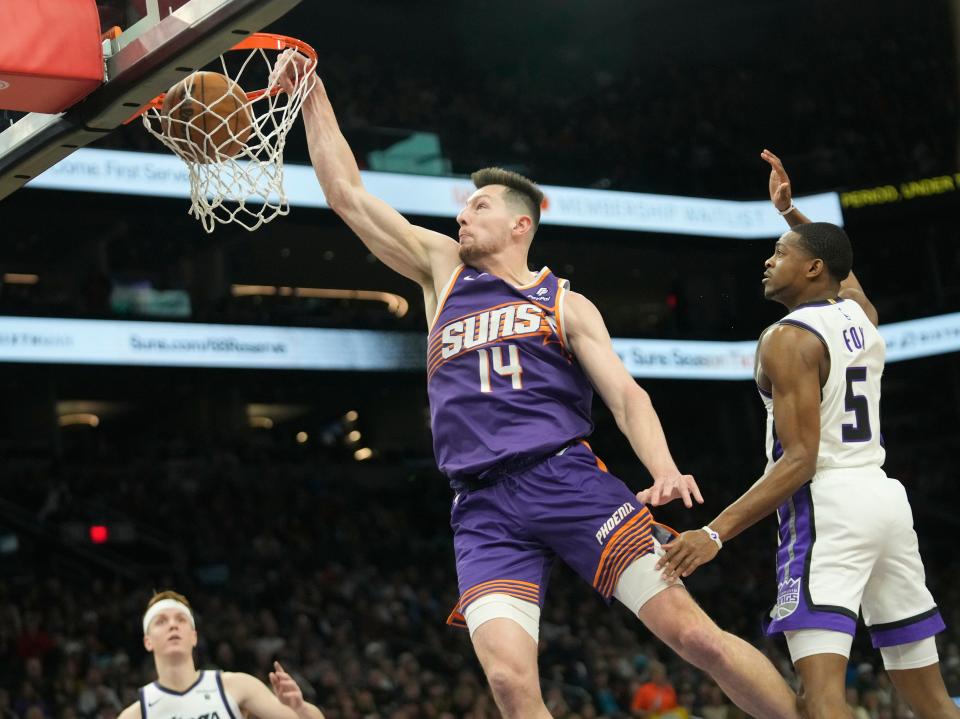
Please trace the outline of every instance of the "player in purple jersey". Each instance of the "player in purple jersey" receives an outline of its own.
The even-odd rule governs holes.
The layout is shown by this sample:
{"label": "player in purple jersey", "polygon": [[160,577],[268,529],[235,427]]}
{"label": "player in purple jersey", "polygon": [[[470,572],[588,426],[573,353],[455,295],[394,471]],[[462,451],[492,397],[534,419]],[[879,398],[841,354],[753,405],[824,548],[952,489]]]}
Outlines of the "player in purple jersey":
{"label": "player in purple jersey", "polygon": [[[880,380],[885,354],[884,341],[877,331],[878,315],[853,273],[851,244],[843,230],[827,223],[813,223],[793,205],[791,184],[779,158],[766,149],[761,156],[771,167],[769,190],[773,204],[792,228],[778,240],[774,254],[765,262],[764,296],[786,305],[790,314],[762,334],[757,349],[756,382],[768,408],[768,465],[763,477],[705,528],[724,543],[775,510],[778,515],[780,540],[777,558],[779,592],[767,633],[784,633],[793,662],[802,681],[805,712],[811,719],[853,717],[845,697],[846,666],[860,611],[894,686],[921,719],[960,717],[942,679],[934,636],[946,627],[927,587],[907,495],[899,481],[886,476],[881,467],[885,456],[879,425]],[[718,546],[703,530],[693,530],[666,545],[659,564],[667,578],[687,576],[717,555]]]}
{"label": "player in purple jersey", "polygon": [[749,644],[717,628],[678,582],[667,583],[655,569],[657,543],[650,511],[621,481],[610,475],[583,439],[591,432],[590,409],[593,389],[599,393],[655,482],[642,496],[654,505],[681,498],[687,506],[703,501],[693,477],[677,470],[648,394],[634,382],[614,351],[602,318],[594,305],[547,269],[528,270],[528,251],[539,222],[542,193],[530,180],[500,169],[481,170],[472,176],[476,188],[457,217],[459,240],[413,225],[365,189],[354,157],[340,130],[322,83],[318,82],[305,101],[303,115],[312,162],[328,203],[381,261],[421,286],[430,326],[428,346],[428,385],[437,462],[455,490],[451,518],[461,599],[450,620],[464,623],[504,717],[550,717],[542,699],[537,668],[539,619],[550,567],[559,556],[608,600],[619,599],[656,635],[688,661],[710,674],[738,706],[757,717],[796,717],[795,696],[767,659]]}

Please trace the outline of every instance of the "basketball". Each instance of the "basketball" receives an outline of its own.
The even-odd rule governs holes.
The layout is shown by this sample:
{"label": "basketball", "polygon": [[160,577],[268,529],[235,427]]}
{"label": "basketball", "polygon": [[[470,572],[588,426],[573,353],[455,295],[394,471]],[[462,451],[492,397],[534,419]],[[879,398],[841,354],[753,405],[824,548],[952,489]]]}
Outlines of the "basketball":
{"label": "basketball", "polygon": [[163,132],[181,147],[187,157],[196,162],[206,164],[234,157],[241,152],[251,132],[251,120],[247,105],[247,96],[237,83],[224,75],[214,72],[203,71],[194,73],[175,85],[166,93],[161,110]]}

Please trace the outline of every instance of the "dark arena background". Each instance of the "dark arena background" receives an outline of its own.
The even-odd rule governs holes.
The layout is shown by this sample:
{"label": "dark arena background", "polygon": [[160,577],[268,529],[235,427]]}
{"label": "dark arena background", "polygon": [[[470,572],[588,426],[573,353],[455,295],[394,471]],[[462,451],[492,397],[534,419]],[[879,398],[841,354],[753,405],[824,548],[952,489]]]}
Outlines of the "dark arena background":
{"label": "dark arena background", "polygon": [[[434,464],[422,353],[426,320],[420,290],[379,263],[329,209],[306,202],[253,233],[229,224],[208,235],[188,214],[186,181],[150,168],[173,157],[137,123],[116,129],[0,203],[0,719],[113,719],[155,675],[139,626],[152,591],[173,588],[189,596],[198,616],[198,665],[266,675],[278,658],[330,719],[486,719],[499,716],[465,632],[444,624],[458,596],[449,523],[452,493]],[[949,627],[936,638],[948,691],[960,697],[960,587],[956,555],[960,413],[960,165],[958,111],[960,2],[878,2],[532,0],[527,3],[360,0],[339,4],[306,1],[265,29],[302,38],[319,50],[319,73],[370,187],[382,173],[405,173],[409,195],[435,178],[452,184],[447,204],[464,202],[470,171],[491,164],[517,170],[547,187],[546,219],[533,245],[531,267],[547,264],[598,305],[629,369],[653,398],[678,466],[695,475],[707,502],[690,511],[677,502],[655,510],[657,518],[681,530],[700,527],[763,473],[764,410],[744,363],[727,379],[689,342],[750,343],[783,312],[761,296],[762,265],[785,226],[768,202],[765,146],[783,158],[801,211],[844,224],[854,244],[854,268],[884,325],[897,325],[900,357],[885,370],[882,411],[887,473],[907,486],[930,588]],[[713,683],[659,643],[617,603],[610,608],[565,566],[556,565],[542,616],[539,663],[545,702],[555,717],[742,717]],[[719,625],[756,645],[797,685],[784,642],[763,637],[761,622],[776,598],[776,520],[771,517],[734,539],[686,584]],[[855,643],[845,685],[857,719],[911,718],[863,630]],[[605,407],[596,400],[593,449],[634,490],[651,481]],[[643,710],[633,698],[663,667],[680,706],[662,714]],[[455,236],[456,204],[433,213],[405,212],[415,223]],[[289,134],[284,160],[291,170],[310,164],[300,119]],[[117,2],[100,2],[103,26],[126,22]],[[126,181],[107,153],[128,169],[175,192]],[[320,188],[305,169],[298,197],[320,197]],[[683,209],[690,197],[709,199],[708,210]],[[687,213],[693,224],[655,225]],[[271,366],[256,364],[271,351],[282,356]],[[22,115],[0,111],[3,129]],[[159,361],[138,357],[160,347]]]}

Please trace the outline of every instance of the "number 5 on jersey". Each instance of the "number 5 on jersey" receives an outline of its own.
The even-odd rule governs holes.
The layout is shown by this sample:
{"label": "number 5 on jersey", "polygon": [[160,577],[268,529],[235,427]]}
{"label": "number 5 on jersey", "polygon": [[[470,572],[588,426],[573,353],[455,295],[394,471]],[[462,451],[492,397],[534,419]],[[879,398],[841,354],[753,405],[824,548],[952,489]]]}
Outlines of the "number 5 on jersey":
{"label": "number 5 on jersey", "polygon": [[864,395],[859,395],[853,392],[854,383],[867,381],[867,367],[854,366],[846,369],[845,411],[854,413],[854,424],[843,423],[842,428],[842,440],[849,443],[871,441],[872,435],[868,398]]}
{"label": "number 5 on jersey", "polygon": [[[519,348],[515,345],[504,345],[502,346],[494,346],[488,349],[482,348],[477,350],[479,361],[480,389],[481,393],[488,393],[493,391],[491,385],[491,368],[498,375],[511,378],[512,389],[522,389],[522,369],[520,363]],[[507,349],[508,363],[504,365],[503,354],[503,348]]]}

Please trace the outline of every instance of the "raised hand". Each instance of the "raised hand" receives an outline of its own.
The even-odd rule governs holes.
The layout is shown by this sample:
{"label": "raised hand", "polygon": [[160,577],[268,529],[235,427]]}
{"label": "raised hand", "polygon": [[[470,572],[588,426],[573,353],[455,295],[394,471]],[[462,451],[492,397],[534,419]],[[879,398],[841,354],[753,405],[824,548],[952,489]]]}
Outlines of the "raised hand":
{"label": "raised hand", "polygon": [[764,149],[761,154],[761,158],[769,164],[771,169],[768,186],[770,199],[778,211],[783,212],[790,208],[792,204],[792,189],[790,180],[780,159],[768,149]]}
{"label": "raised hand", "polygon": [[269,673],[269,677],[272,689],[281,703],[289,707],[296,712],[303,708],[305,702],[303,698],[302,691],[294,680],[283,668],[278,661],[274,661],[274,667],[275,671]]}
{"label": "raised hand", "polygon": [[656,507],[665,504],[678,498],[682,499],[686,508],[693,508],[693,500],[702,505],[704,501],[693,475],[675,473],[654,478],[654,485],[636,494],[637,499],[645,504]]}
{"label": "raised hand", "polygon": [[[319,78],[313,73],[313,60],[292,49],[287,49],[280,55],[271,72],[271,81],[276,81],[284,92],[291,95],[301,82],[310,82],[315,84],[320,84]],[[308,92],[313,89],[308,88]]]}

